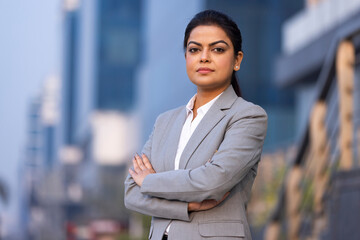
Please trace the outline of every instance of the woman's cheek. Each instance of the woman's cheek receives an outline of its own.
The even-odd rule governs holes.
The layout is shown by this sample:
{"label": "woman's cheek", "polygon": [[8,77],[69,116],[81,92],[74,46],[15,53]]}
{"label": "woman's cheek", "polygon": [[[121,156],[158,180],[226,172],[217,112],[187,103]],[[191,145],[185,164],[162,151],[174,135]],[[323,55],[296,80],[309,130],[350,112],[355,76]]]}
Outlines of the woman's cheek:
{"label": "woman's cheek", "polygon": [[221,63],[221,64],[220,68],[225,70],[226,71],[230,74],[232,74],[233,70],[233,65],[234,67],[235,62],[230,59],[226,58],[224,58],[220,61],[218,62]]}
{"label": "woman's cheek", "polygon": [[191,57],[187,57],[186,60],[186,67],[188,68],[192,68],[194,64],[194,59]]}

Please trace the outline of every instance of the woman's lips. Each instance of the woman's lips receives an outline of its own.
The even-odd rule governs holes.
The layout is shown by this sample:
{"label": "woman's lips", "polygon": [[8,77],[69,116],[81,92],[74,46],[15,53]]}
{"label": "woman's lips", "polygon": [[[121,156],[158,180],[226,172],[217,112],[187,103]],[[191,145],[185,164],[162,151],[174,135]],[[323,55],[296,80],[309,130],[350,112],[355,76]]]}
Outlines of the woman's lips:
{"label": "woman's lips", "polygon": [[209,68],[205,68],[204,67],[200,68],[196,71],[202,74],[211,73],[209,72],[213,72],[215,71]]}

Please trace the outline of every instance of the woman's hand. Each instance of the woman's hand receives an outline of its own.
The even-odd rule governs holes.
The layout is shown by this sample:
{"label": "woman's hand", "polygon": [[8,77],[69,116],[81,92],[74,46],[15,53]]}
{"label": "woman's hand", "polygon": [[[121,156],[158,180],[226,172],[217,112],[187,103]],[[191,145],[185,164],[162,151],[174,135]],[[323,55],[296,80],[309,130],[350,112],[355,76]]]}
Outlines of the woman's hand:
{"label": "woman's hand", "polygon": [[142,154],[142,160],[141,157],[137,154],[136,154],[133,159],[133,169],[129,169],[129,172],[132,177],[139,187],[140,186],[141,186],[143,181],[147,175],[151,174],[156,173],[146,155],[144,154]]}
{"label": "woman's hand", "polygon": [[231,192],[227,192],[220,201],[212,200],[214,199],[205,200],[201,202],[192,202],[188,203],[188,212],[197,211],[201,211],[210,209],[215,207],[221,203],[230,193]]}

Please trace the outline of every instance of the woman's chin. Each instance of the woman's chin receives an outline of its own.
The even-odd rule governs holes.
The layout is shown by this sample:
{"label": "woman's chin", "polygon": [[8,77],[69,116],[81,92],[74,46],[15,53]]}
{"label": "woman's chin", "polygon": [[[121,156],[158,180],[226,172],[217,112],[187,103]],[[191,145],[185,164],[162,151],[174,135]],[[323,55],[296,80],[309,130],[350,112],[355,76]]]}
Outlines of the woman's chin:
{"label": "woman's chin", "polygon": [[198,89],[200,89],[208,91],[222,89],[226,88],[229,84],[230,83],[212,83],[199,81],[195,82],[192,83],[196,85]]}

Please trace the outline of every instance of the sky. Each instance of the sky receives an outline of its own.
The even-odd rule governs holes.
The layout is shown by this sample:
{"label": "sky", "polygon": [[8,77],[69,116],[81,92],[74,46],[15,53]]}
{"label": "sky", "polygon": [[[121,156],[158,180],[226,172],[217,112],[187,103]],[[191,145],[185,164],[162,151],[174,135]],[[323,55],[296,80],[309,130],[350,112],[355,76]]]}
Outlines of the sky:
{"label": "sky", "polygon": [[27,123],[29,107],[31,100],[41,92],[42,86],[46,77],[50,75],[59,75],[60,71],[59,58],[61,39],[61,0],[34,0],[30,1],[10,0],[0,0],[0,180],[6,183],[10,192],[10,204],[6,206],[0,200],[0,215],[5,216],[7,221],[11,224],[15,224],[17,213],[19,168],[21,163],[25,157],[25,148],[27,132]]}

